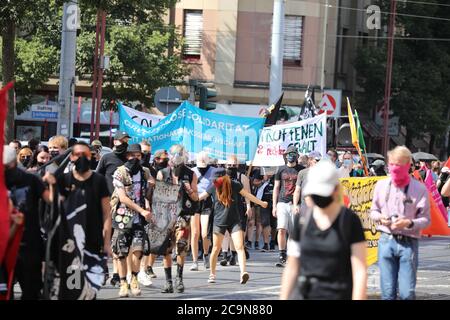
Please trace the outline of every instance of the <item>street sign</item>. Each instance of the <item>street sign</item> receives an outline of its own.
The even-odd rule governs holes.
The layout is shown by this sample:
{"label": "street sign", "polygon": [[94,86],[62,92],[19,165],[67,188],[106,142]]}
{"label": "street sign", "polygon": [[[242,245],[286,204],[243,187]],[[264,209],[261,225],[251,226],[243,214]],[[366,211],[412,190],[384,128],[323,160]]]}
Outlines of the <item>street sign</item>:
{"label": "street sign", "polygon": [[163,87],[156,92],[154,100],[155,106],[162,112],[166,115],[172,113],[175,109],[179,107],[182,102],[182,98],[181,94],[177,91],[175,87]]}
{"label": "street sign", "polygon": [[319,114],[326,112],[329,117],[339,117],[341,114],[341,108],[342,90],[324,90],[324,92],[322,96],[322,100],[320,102],[318,106],[319,112]]}
{"label": "street sign", "polygon": [[[393,112],[390,112],[389,122],[388,133],[389,136],[399,136],[400,134],[400,130],[399,117],[397,116],[392,118]],[[382,112],[377,112],[376,115],[375,123],[383,128],[384,124],[384,120],[382,117]]]}

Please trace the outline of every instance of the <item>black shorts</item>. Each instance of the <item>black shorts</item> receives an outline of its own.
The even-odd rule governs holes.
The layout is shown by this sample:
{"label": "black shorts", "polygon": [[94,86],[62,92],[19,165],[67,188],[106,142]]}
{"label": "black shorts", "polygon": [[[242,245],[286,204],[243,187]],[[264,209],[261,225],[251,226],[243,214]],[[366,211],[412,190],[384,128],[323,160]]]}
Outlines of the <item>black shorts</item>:
{"label": "black shorts", "polygon": [[[260,222],[263,227],[264,228],[270,226],[271,226],[271,222],[272,212],[271,208],[265,208],[259,207]],[[276,224],[275,222],[275,226],[276,228]]]}
{"label": "black shorts", "polygon": [[201,214],[202,215],[211,215],[212,210],[213,206],[212,198],[210,197],[206,198],[206,199],[199,202],[199,209],[197,213]]}
{"label": "black shorts", "polygon": [[227,231],[231,234],[238,231],[244,230],[241,225],[240,223],[236,223],[230,226],[218,226],[214,225],[213,228],[213,233],[219,233],[223,235],[225,235],[226,231]]}
{"label": "black shorts", "polygon": [[111,244],[113,253],[119,258],[123,258],[127,257],[129,253],[137,252],[141,251],[144,255],[148,255],[150,253],[149,246],[149,242],[147,234],[143,226],[139,224],[134,224],[131,229],[123,230],[115,229],[111,240]]}

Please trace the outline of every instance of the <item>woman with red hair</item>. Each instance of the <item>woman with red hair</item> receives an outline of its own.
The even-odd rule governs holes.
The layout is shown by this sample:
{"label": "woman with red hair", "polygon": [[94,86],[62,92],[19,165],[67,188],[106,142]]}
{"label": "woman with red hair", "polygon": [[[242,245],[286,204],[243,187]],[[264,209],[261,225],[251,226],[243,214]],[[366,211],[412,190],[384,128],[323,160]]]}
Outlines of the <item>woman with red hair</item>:
{"label": "woman with red hair", "polygon": [[224,169],[218,169],[214,174],[214,185],[200,195],[200,200],[205,199],[211,195],[214,203],[213,226],[213,248],[211,256],[211,264],[210,275],[208,281],[210,283],[215,283],[216,277],[216,269],[217,259],[220,252],[224,235],[227,230],[230,234],[238,254],[239,263],[241,274],[240,283],[244,284],[249,280],[249,275],[246,271],[246,261],[244,247],[244,232],[241,223],[239,208],[240,202],[240,197],[242,196],[264,208],[268,207],[268,203],[260,200],[244,189],[240,183],[233,181],[226,173]]}

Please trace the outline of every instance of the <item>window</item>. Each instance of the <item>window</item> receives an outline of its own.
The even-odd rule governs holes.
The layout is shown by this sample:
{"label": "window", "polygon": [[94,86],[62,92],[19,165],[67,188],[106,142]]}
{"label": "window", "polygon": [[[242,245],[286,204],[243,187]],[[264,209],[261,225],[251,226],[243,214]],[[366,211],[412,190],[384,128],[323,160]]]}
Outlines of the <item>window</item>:
{"label": "window", "polygon": [[283,54],[284,58],[284,62],[291,63],[300,64],[302,56],[302,48],[303,26],[303,16],[289,16],[289,15],[285,16],[284,33],[284,52]]}
{"label": "window", "polygon": [[191,59],[196,60],[200,59],[202,46],[203,24],[203,18],[201,10],[186,10],[184,17],[184,38],[185,42],[183,50],[183,55],[185,59]]}

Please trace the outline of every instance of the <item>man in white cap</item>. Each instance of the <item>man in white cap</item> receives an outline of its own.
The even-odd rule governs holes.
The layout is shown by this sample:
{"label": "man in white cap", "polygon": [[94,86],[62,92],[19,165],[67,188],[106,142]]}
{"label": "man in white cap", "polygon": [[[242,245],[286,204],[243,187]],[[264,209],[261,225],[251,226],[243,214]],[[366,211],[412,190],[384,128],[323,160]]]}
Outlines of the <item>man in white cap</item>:
{"label": "man in white cap", "polygon": [[[209,260],[209,252],[211,233],[211,228],[209,219],[213,205],[211,197],[208,198],[199,202],[198,212],[191,218],[191,242],[193,263],[190,269],[192,271],[198,271],[198,243],[201,229],[203,249],[204,265],[205,269],[209,269],[210,265]],[[210,165],[210,158],[206,152],[202,151],[197,154],[197,166],[192,168],[198,179],[197,186],[199,194],[204,192],[212,186],[213,182],[213,175],[215,168]]]}

